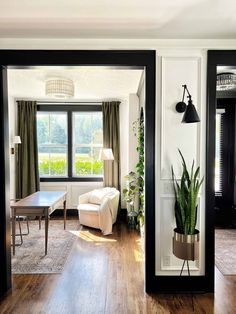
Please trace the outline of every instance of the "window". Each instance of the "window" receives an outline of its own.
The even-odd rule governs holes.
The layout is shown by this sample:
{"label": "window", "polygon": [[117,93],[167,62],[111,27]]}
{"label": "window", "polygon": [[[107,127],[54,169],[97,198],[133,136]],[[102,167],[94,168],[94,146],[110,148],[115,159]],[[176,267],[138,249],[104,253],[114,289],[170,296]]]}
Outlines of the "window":
{"label": "window", "polygon": [[219,196],[223,195],[222,194],[222,173],[223,169],[222,165],[223,161],[222,157],[223,157],[222,145],[223,133],[223,122],[222,117],[226,110],[222,109],[217,109],[216,116],[216,133],[215,152],[215,194]]}
{"label": "window", "polygon": [[102,117],[101,106],[95,105],[86,106],[82,105],[42,105],[38,106],[37,119],[38,155],[39,173],[42,181],[59,181],[91,179],[92,180],[102,180],[103,166],[103,162],[98,160],[99,152],[103,145],[103,138]]}
{"label": "window", "polygon": [[67,164],[68,150],[68,144],[67,137],[68,139],[67,127],[67,113],[62,112],[54,113],[38,112],[37,117],[37,128],[38,150],[38,157],[39,171],[40,177],[61,176],[67,176],[68,172],[67,173],[68,162]]}
{"label": "window", "polygon": [[102,130],[102,112],[73,112],[73,172],[73,176],[90,175],[102,175],[103,168],[102,167],[102,161],[98,161],[99,152],[102,147],[102,141],[103,137]]}

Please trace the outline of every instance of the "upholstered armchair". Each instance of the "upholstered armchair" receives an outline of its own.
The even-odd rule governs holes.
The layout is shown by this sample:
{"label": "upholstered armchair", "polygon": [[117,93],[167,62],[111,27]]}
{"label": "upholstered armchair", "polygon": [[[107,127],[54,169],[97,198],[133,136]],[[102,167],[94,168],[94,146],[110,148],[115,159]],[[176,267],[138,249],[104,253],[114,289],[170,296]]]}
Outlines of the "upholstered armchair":
{"label": "upholstered armchair", "polygon": [[81,224],[87,226],[95,228],[100,229],[104,235],[108,235],[112,233],[112,226],[116,221],[119,202],[120,192],[114,188],[109,188],[105,188],[97,189],[79,196],[79,203],[78,207],[79,215],[79,220]]}

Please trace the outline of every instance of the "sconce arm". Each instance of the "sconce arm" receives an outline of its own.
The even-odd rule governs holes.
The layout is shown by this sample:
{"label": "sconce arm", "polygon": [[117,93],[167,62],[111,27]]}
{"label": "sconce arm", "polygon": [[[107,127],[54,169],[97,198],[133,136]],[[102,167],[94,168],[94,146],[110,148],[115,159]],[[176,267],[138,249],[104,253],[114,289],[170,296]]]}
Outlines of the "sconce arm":
{"label": "sconce arm", "polygon": [[186,84],[181,86],[184,88],[183,96],[183,100],[181,101],[184,101],[185,91],[186,90],[188,94],[188,96],[186,96],[190,99],[188,100],[191,101],[191,96],[188,89]]}

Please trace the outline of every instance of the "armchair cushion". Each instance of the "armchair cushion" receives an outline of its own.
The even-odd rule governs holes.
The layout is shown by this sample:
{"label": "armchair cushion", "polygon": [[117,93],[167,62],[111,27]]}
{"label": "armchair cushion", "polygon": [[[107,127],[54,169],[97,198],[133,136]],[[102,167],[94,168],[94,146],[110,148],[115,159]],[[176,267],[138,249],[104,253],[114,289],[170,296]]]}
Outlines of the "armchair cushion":
{"label": "armchair cushion", "polygon": [[100,189],[96,189],[90,192],[89,200],[88,201],[89,203],[101,205],[105,197],[112,194],[112,192],[111,188],[102,188]]}
{"label": "armchair cushion", "polygon": [[99,205],[88,203],[90,204],[82,204],[78,205],[77,209],[80,210],[80,209],[83,210],[87,210],[85,211],[92,213],[90,214],[96,213],[96,215],[99,209]]}

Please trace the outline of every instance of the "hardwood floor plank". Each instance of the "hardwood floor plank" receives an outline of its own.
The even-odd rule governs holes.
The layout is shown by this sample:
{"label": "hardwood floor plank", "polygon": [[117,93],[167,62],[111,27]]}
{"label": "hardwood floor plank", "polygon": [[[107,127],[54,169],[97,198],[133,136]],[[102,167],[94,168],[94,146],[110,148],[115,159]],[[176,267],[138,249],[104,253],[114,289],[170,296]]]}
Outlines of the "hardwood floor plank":
{"label": "hardwood floor plank", "polygon": [[[78,236],[62,274],[44,275],[13,275],[13,290],[0,300],[0,314],[11,314],[81,314],[98,314],[102,313],[111,314],[115,313],[128,314],[150,314],[154,313],[163,314],[183,314],[192,313],[191,294],[181,295],[145,294],[144,289],[144,262],[139,235],[137,231],[128,229],[126,225],[117,223],[114,227],[114,234],[107,237],[102,236],[100,231],[84,227]],[[194,301],[195,313],[218,314],[234,313],[236,304],[235,295],[236,276],[223,276],[216,268],[216,288],[215,297],[211,294],[204,294],[194,295]]]}

